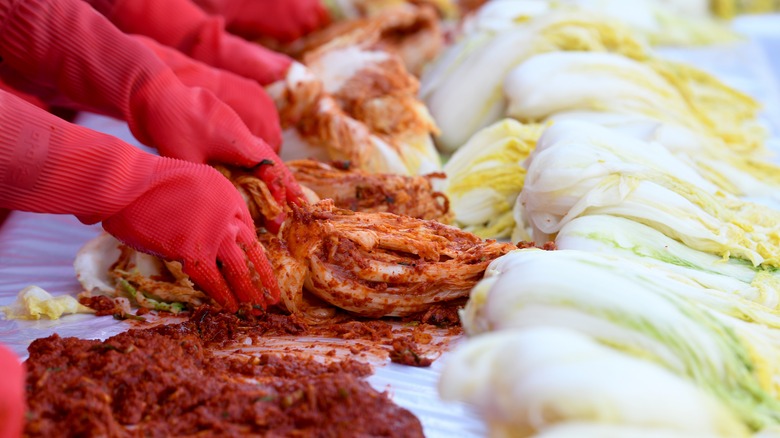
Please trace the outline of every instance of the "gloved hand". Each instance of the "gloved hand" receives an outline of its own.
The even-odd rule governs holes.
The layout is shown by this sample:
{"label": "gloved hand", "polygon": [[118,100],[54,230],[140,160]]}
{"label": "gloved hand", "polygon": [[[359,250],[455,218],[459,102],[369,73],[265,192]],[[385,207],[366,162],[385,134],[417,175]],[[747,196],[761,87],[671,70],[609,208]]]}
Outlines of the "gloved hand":
{"label": "gloved hand", "polygon": [[256,82],[229,72],[215,68],[207,64],[195,60],[170,47],[162,45],[147,37],[136,35],[135,37],[155,53],[157,57],[163,61],[183,84],[189,87],[202,87],[214,93],[218,99],[227,104],[237,113],[253,134],[263,139],[275,152],[279,152],[282,140],[279,115],[274,102],[268,95],[263,87]]}
{"label": "gloved hand", "polygon": [[243,198],[227,179],[212,167],[149,154],[118,139],[68,123],[3,91],[0,95],[0,179],[0,207],[25,211],[74,215],[86,225],[102,221],[104,229],[132,248],[168,259],[182,262],[184,270],[199,287],[227,310],[236,311],[240,301],[263,307],[279,300],[279,289],[271,267],[257,239],[253,222]]}
{"label": "gloved hand", "polygon": [[0,385],[0,437],[9,438],[21,437],[24,426],[25,404],[25,375],[24,368],[16,354],[0,344]]}
{"label": "gloved hand", "polygon": [[244,38],[255,39],[261,37],[268,37],[283,43],[291,42],[328,24],[330,20],[329,13],[320,0],[195,0],[193,1],[209,14],[223,17],[226,22],[227,30]]}
{"label": "gloved hand", "polygon": [[207,89],[186,87],[167,66],[139,41],[122,33],[83,2],[76,0],[11,0],[0,3],[0,54],[3,60],[2,77],[17,75],[48,88],[54,88],[72,100],[88,108],[126,120],[135,137],[145,144],[155,147],[164,155],[201,163],[220,163],[249,168],[262,167],[256,172],[269,186],[282,187],[274,192],[281,204],[302,199],[301,189],[273,150],[263,141],[253,136],[237,114]]}
{"label": "gloved hand", "polygon": [[[189,0],[85,0],[125,33],[145,35],[164,45],[174,48],[191,57],[220,69],[229,71],[258,82],[264,86],[283,78],[292,60],[285,55],[274,52],[259,45],[227,32],[222,18],[210,16]],[[290,0],[276,1],[284,4]]]}

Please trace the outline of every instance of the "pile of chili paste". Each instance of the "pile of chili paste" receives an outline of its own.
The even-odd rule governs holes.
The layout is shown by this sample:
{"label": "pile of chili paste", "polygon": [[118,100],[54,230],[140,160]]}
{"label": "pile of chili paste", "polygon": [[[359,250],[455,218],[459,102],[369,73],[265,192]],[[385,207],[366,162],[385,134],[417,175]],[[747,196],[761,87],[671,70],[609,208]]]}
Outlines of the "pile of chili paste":
{"label": "pile of chili paste", "polygon": [[28,407],[25,435],[46,437],[67,436],[149,437],[180,436],[384,436],[422,437],[421,423],[411,412],[394,404],[386,393],[373,389],[364,378],[373,372],[369,364],[348,358],[324,362],[314,358],[289,354],[261,354],[257,356],[226,354],[222,348],[252,331],[287,332],[305,330],[298,324],[281,324],[273,318],[267,325],[202,308],[187,321],[144,329],[133,329],[103,341],[63,338],[56,335],[34,341],[29,348],[29,358],[26,362]]}

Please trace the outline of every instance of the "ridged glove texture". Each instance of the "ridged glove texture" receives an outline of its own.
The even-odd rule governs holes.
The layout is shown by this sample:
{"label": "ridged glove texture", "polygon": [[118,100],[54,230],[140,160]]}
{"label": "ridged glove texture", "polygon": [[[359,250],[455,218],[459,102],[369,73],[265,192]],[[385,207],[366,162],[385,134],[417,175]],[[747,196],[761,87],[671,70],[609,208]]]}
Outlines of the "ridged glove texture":
{"label": "ridged glove texture", "polygon": [[[263,140],[253,135],[236,112],[209,90],[199,87],[189,87],[139,39],[124,34],[86,3],[78,0],[0,0],[0,74],[5,78],[24,78],[26,83],[40,86],[42,90],[55,90],[83,107],[126,120],[132,133],[140,142],[156,148],[162,155],[199,163],[232,165],[251,169],[271,187],[278,203],[297,202],[302,198],[301,189],[273,149]],[[170,11],[169,18],[177,16],[177,11]]]}
{"label": "ridged glove texture", "polygon": [[284,78],[292,60],[287,56],[267,49],[259,45],[227,32],[223,18],[209,15],[189,0],[86,0],[125,33],[145,35],[164,45],[174,48],[191,57],[220,69],[226,70],[256,81],[264,86]]}
{"label": "ridged glove texture", "polygon": [[24,368],[19,359],[14,353],[2,345],[0,345],[0,389],[0,437],[14,438],[21,437],[24,425],[25,405],[25,377]]}
{"label": "ridged glove texture", "polygon": [[293,41],[328,24],[330,20],[328,11],[320,0],[194,0],[203,10],[212,15],[223,17],[228,31],[249,39],[264,37],[271,38],[284,43]]}
{"label": "ridged glove texture", "polygon": [[184,270],[199,287],[227,310],[236,311],[241,302],[262,307],[279,300],[279,290],[272,269],[257,239],[254,224],[243,198],[223,175],[210,166],[149,154],[116,138],[68,123],[8,93],[0,92],[0,181],[0,208],[55,214],[72,214],[85,224],[102,223],[104,229],[132,248],[170,260],[181,261]]}
{"label": "ridged glove texture", "polygon": [[274,151],[278,152],[281,146],[282,138],[279,115],[274,102],[259,83],[227,71],[218,69],[189,57],[176,50],[158,43],[150,38],[138,35],[135,37],[147,46],[160,59],[167,65],[184,85],[191,87],[202,87],[214,93],[218,99],[229,105],[241,118],[253,134],[264,140]]}

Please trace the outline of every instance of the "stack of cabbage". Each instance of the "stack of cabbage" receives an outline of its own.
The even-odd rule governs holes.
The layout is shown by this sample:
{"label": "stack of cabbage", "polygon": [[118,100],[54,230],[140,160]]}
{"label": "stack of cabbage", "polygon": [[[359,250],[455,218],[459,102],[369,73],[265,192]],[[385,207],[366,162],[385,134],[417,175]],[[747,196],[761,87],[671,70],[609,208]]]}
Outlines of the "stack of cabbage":
{"label": "stack of cabbage", "polygon": [[566,120],[547,128],[530,158],[519,202],[538,242],[555,237],[558,251],[520,250],[495,261],[475,289],[463,314],[464,328],[474,338],[451,358],[441,381],[442,396],[475,402],[495,429],[523,435],[545,430],[548,426],[571,421],[606,423],[624,427],[669,429],[688,436],[734,436],[780,424],[780,272],[780,211],[745,201],[716,187],[657,143],[644,142],[590,123]]}
{"label": "stack of cabbage", "polygon": [[[510,20],[497,21],[484,9],[465,25],[464,34],[428,69],[421,82],[421,95],[440,129],[438,148],[453,155],[444,169],[449,176],[447,191],[458,225],[484,237],[509,237],[514,224],[511,211],[522,184],[521,164],[533,148],[533,142],[546,124],[565,119],[587,120],[644,140],[660,142],[678,156],[682,156],[723,189],[741,196],[774,197],[780,178],[777,167],[768,164],[763,145],[767,133],[756,117],[761,107],[751,98],[727,86],[709,74],[684,64],[663,60],[634,31],[620,23],[585,11],[561,8],[543,13],[533,7],[537,2],[494,0],[486,5],[514,6]],[[484,179],[475,177],[476,172],[496,175],[497,184],[484,184]],[[505,122],[507,116],[524,124]]]}
{"label": "stack of cabbage", "polygon": [[[456,151],[447,164],[448,188],[459,224],[493,237],[505,237],[515,225],[515,234],[542,243],[554,239],[559,250],[521,249],[492,262],[461,315],[469,340],[447,358],[440,383],[442,398],[468,401],[483,415],[493,436],[654,437],[771,436],[780,432],[780,212],[771,206],[780,184],[780,168],[770,163],[763,145],[767,134],[757,121],[759,107],[753,100],[692,67],[662,60],[619,24],[557,12],[537,16],[490,34],[477,32],[458,42],[461,58],[449,51],[432,72],[426,99],[446,136],[449,121],[462,130],[451,131],[440,143]],[[474,112],[447,114],[441,87],[458,76],[471,86],[457,92]],[[478,59],[495,68],[474,69]],[[748,198],[762,198],[766,203],[749,202]]]}

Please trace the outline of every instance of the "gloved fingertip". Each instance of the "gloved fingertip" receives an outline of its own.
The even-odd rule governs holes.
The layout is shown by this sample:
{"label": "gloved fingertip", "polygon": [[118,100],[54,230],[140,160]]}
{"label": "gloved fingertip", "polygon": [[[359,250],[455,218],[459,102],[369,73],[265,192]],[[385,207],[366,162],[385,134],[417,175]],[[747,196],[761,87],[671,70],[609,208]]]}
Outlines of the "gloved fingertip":
{"label": "gloved fingertip", "polygon": [[245,247],[247,256],[263,285],[264,295],[264,301],[266,305],[272,305],[279,302],[281,294],[277,278],[261,244],[256,241],[247,243]]}
{"label": "gloved fingertip", "polygon": [[239,307],[236,299],[231,292],[227,283],[217,268],[216,264],[209,266],[202,261],[184,262],[184,272],[188,274],[194,283],[214,300],[220,306],[227,311],[233,313],[237,312]]}
{"label": "gloved fingertip", "polygon": [[265,218],[264,225],[267,230],[273,234],[278,234],[278,233],[287,217],[285,212],[282,212],[275,217],[271,218]]}
{"label": "gloved fingertip", "polygon": [[260,273],[263,266],[256,266],[257,261],[252,259],[250,255],[250,249],[257,245],[256,241],[244,241],[240,234],[237,241],[225,242],[220,249],[219,256],[223,263],[221,271],[241,303],[248,303],[254,307],[258,306],[264,310],[267,305],[265,296],[263,280]]}
{"label": "gloved fingertip", "polygon": [[264,182],[275,201],[280,205],[285,205],[287,202],[287,192],[282,177],[278,172],[281,165],[284,169],[284,165],[271,160],[264,160],[254,168],[255,175]]}

